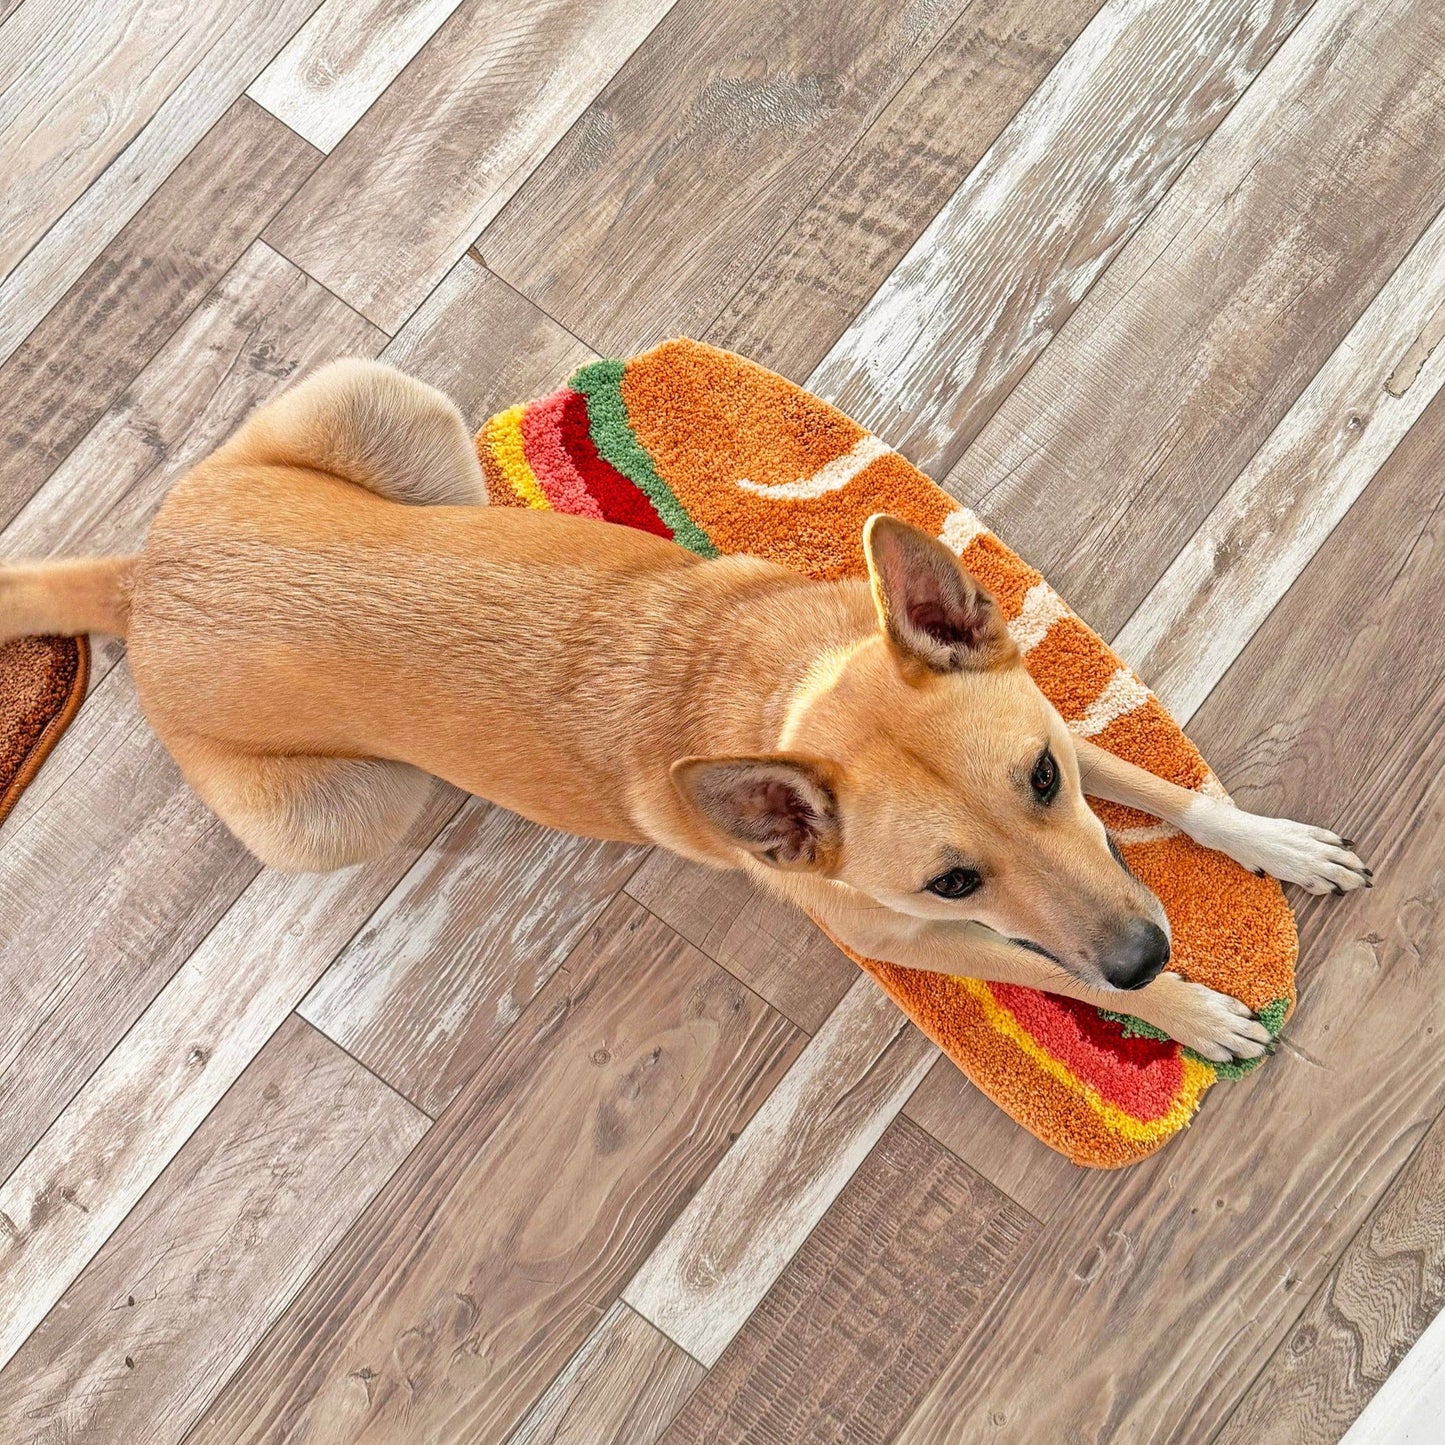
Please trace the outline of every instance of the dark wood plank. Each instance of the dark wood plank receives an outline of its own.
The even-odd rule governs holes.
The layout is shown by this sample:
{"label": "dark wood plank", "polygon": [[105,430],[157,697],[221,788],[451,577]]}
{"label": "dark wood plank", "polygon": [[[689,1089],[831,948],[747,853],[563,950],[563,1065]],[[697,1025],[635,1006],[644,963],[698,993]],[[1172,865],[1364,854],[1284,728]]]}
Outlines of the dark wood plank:
{"label": "dark wood plank", "polygon": [[717,317],[700,333],[703,339],[736,350],[801,383],[916,240],[1100,6],[1101,0],[973,0],[805,206]]}
{"label": "dark wood plank", "polygon": [[804,1445],[846,1439],[852,1445],[884,1445],[988,1302],[1038,1223],[908,1120],[898,1118],[888,1129],[662,1439],[666,1445],[696,1445],[716,1441],[747,1441],[751,1445]]}
{"label": "dark wood plank", "polygon": [[1375,889],[1347,900],[1308,900],[1301,907],[1301,1000],[1279,1053],[1259,1075],[1211,1091],[1198,1125],[1156,1156],[1118,1176],[1086,1176],[899,1438],[900,1445],[940,1444],[987,1422],[999,1439],[1211,1440],[1445,1103],[1445,1059],[1436,1043],[1445,1026],[1439,839],[1445,829],[1445,778],[1436,767],[1434,741],[1445,718],[1445,637],[1438,626],[1439,558],[1445,545],[1445,493],[1437,462],[1445,441],[1445,398],[1437,398],[1193,720],[1193,730],[1242,804],[1271,813],[1324,818],[1359,840],[1376,867]]}
{"label": "dark wood plank", "polygon": [[303,1003],[300,1013],[433,1117],[446,1107],[544,985],[645,855],[643,849],[581,839],[540,827],[476,799],[465,806],[372,917]]}
{"label": "dark wood plank", "polygon": [[580,1349],[508,1441],[506,1445],[653,1445],[691,1392],[706,1375],[703,1367],[620,1301],[612,1306]]}
{"label": "dark wood plank", "polygon": [[1438,1118],[1389,1194],[1355,1238],[1264,1367],[1216,1439],[1218,1445],[1335,1445],[1445,1304],[1445,1120]]}
{"label": "dark wood plank", "polygon": [[[1368,11],[1333,0],[1317,5],[1128,248],[947,478],[946,485],[1046,574],[1062,595],[1087,598],[1087,619],[1107,636],[1116,631],[1276,425],[1439,210],[1445,190],[1445,80],[1428,62],[1445,47],[1445,10],[1427,0],[1390,0]],[[1421,327],[1440,301],[1421,297]]]}
{"label": "dark wood plank", "polygon": [[657,849],[627,882],[627,891],[672,928],[735,975],[806,1032],[815,1033],[858,976],[857,966],[837,949],[797,907],[757,887],[741,872],[704,867]]}
{"label": "dark wood plank", "polygon": [[1204,7],[1190,0],[1118,0],[1099,12],[811,376],[814,388],[904,451],[930,474],[942,477],[1000,401],[1025,374],[1309,8],[1311,0],[1220,0]]}
{"label": "dark wood plank", "polygon": [[483,235],[478,245],[487,264],[597,349],[621,356],[672,334],[700,330],[714,317],[943,34],[966,0],[902,7],[885,0],[801,7],[789,0],[683,0],[661,23]]}
{"label": "dark wood plank", "polygon": [[14,1445],[131,1441],[154,1445],[179,1441],[235,1368],[425,1131],[427,1119],[322,1036],[294,1017],[280,1029],[0,1375],[0,1416]]}
{"label": "dark wood plank", "polygon": [[223,277],[322,157],[318,152],[244,96],[235,103],[86,271],[0,370],[0,392],[6,399],[0,447],[0,526],[5,525],[129,385],[215,284]]}
{"label": "dark wood plank", "polygon": [[[118,671],[105,678],[5,825],[0,856],[0,1077],[0,1178],[7,1174],[256,872],[256,864],[191,792],[141,716],[128,676]],[[282,388],[298,372],[340,353],[378,351],[384,337],[313,282],[258,242],[113,405],[5,534],[7,548],[86,551],[128,550],[138,545],[152,511],[179,470],[217,445],[254,407]]]}
{"label": "dark wood plank", "polygon": [[533,1003],[216,1403],[195,1433],[194,1441],[287,1436],[320,1441],[414,1439],[436,1444],[502,1441],[575,1352],[635,1267],[772,1087],[804,1040],[792,1026],[630,900],[619,900]]}
{"label": "dark wood plank", "polygon": [[625,0],[605,7],[564,0],[536,0],[521,7],[509,0],[465,0],[334,150],[267,231],[265,239],[387,331],[394,332],[445,274],[671,6],[674,0]]}
{"label": "dark wood plank", "polygon": [[981,1092],[968,1079],[947,1057],[938,1060],[904,1106],[904,1113],[1004,1193],[1046,1224],[1079,1181],[1080,1168],[1027,1132]]}

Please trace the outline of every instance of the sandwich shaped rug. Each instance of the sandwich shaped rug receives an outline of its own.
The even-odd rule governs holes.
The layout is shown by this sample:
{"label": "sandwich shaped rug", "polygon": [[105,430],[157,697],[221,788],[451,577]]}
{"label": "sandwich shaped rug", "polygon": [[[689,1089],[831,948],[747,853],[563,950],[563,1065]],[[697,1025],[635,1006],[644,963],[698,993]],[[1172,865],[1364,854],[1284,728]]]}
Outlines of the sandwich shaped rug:
{"label": "sandwich shaped rug", "polygon": [[[1001,604],[1031,676],[1077,734],[1182,786],[1223,795],[1199,753],[1139,679],[1071,612],[1046,582],[967,511],[875,435],[793,383],[730,352],[676,339],[625,362],[608,360],[583,366],[558,393],[493,416],[477,436],[491,504],[550,508],[649,530],[705,556],[747,552],[819,579],[864,578],[861,528],[874,512],[893,512],[939,536]],[[1190,1121],[1208,1087],[1258,1064],[1211,1064],[1138,1020],[1034,989],[906,969],[850,954],[984,1093],[1039,1139],[1079,1164],[1113,1168],[1145,1158]],[[1171,922],[1173,969],[1240,999],[1276,1034],[1294,1004],[1295,926],[1280,888],[1147,815],[1099,802],[1095,808],[1136,875],[1159,896]]]}

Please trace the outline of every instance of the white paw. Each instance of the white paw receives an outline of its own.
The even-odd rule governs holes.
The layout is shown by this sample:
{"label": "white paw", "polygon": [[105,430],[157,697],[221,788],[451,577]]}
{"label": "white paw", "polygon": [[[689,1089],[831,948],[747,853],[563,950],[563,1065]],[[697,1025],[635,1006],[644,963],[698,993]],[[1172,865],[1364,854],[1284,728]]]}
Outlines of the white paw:
{"label": "white paw", "polygon": [[1328,830],[1291,820],[1248,813],[1223,800],[1201,796],[1185,817],[1186,831],[1203,845],[1221,851],[1248,868],[1300,886],[1312,894],[1341,893],[1372,885],[1372,872],[1355,853],[1351,842]]}
{"label": "white paw", "polygon": [[1167,971],[1140,992],[1126,1010],[1154,1025],[1204,1058],[1214,1062],[1256,1058],[1265,1053],[1272,1038],[1268,1030],[1240,1000]]}

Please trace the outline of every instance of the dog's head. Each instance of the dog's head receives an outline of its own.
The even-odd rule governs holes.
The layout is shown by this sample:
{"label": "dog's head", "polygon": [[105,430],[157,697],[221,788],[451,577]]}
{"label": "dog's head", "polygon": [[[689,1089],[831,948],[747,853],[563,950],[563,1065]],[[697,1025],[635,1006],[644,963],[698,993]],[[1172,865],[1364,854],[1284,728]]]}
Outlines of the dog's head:
{"label": "dog's head", "polygon": [[1095,986],[1137,988],[1152,979],[1168,960],[1167,926],[1157,899],[1127,870],[1083,796],[1075,747],[1065,723],[1028,676],[998,606],[940,542],[897,518],[879,514],[864,528],[864,543],[879,626],[875,635],[820,659],[790,707],[778,755],[752,758],[688,758],[674,765],[674,781],[710,824],[735,845],[772,868],[811,870],[911,919],[973,922],[1021,948],[1045,955],[1078,979]]}

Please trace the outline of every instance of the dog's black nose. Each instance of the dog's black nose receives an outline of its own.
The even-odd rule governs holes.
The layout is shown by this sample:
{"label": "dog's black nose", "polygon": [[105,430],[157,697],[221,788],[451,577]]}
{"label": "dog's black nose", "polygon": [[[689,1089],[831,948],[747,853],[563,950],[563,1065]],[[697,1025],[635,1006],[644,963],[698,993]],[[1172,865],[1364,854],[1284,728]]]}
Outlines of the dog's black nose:
{"label": "dog's black nose", "polygon": [[1168,962],[1170,955],[1170,944],[1167,934],[1152,922],[1136,919],[1122,931],[1110,952],[1110,958],[1102,970],[1108,982],[1120,989],[1135,990],[1143,987],[1156,978]]}

